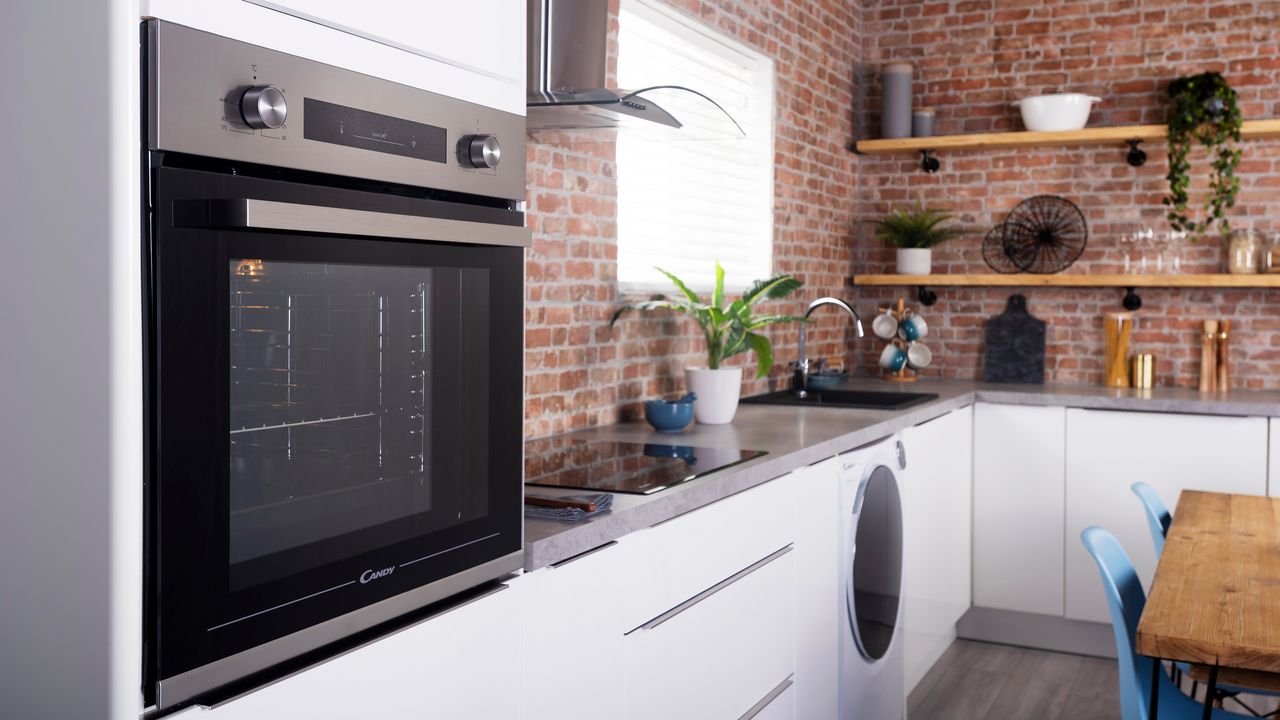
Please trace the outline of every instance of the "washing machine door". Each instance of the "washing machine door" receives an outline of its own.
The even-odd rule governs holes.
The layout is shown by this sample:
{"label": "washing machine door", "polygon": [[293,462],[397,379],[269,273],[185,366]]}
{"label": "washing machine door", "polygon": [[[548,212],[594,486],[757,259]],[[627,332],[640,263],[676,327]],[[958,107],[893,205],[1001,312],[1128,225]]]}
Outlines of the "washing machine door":
{"label": "washing machine door", "polygon": [[854,501],[851,533],[852,541],[848,560],[851,564],[847,577],[846,598],[850,628],[860,652],[869,661],[875,661],[884,656],[892,644],[898,619],[902,584],[903,531],[901,499],[896,477],[889,467],[877,464],[864,474]]}

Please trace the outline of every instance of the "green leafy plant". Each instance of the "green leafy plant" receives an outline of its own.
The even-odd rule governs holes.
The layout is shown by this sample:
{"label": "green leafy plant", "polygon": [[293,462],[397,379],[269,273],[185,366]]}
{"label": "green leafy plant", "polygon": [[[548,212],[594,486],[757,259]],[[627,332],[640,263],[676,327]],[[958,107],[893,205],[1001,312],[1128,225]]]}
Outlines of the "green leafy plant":
{"label": "green leafy plant", "polygon": [[930,248],[945,241],[965,234],[965,229],[953,226],[940,227],[944,223],[955,217],[946,211],[924,207],[922,200],[915,209],[907,208],[890,210],[884,217],[874,221],[878,237],[899,248]]}
{"label": "green leafy plant", "polygon": [[752,309],[761,300],[783,298],[801,287],[803,282],[786,273],[754,282],[739,299],[725,305],[724,271],[718,261],[715,266],[715,285],[711,297],[705,301],[676,276],[661,268],[655,268],[669,279],[680,292],[681,297],[670,299],[660,295],[652,299],[624,306],[614,313],[610,325],[614,324],[629,311],[671,310],[690,316],[700,327],[706,342],[708,368],[718,369],[725,359],[750,350],[754,353],[758,363],[757,377],[766,377],[773,365],[772,347],[769,338],[756,332],[767,325],[806,321],[804,317],[787,315],[753,315]]}
{"label": "green leafy plant", "polygon": [[[1169,85],[1168,92],[1171,102],[1168,124],[1169,167],[1167,176],[1171,193],[1161,201],[1170,208],[1167,217],[1173,229],[1189,233],[1193,240],[1201,236],[1217,223],[1222,234],[1229,234],[1230,226],[1224,210],[1234,206],[1239,184],[1235,171],[1241,159],[1241,151],[1233,144],[1241,141],[1241,114],[1237,104],[1237,95],[1220,73],[1207,72],[1201,74],[1180,78]],[[1212,157],[1212,173],[1204,210],[1206,216],[1202,222],[1193,221],[1188,214],[1190,171],[1189,153],[1196,143],[1207,147]]]}

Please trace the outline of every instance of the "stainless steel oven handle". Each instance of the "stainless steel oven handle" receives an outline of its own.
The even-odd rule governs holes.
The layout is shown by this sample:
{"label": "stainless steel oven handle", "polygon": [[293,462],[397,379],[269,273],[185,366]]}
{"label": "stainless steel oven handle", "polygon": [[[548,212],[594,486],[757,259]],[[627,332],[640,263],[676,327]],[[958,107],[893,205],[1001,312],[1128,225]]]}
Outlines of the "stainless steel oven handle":
{"label": "stainless steel oven handle", "polygon": [[528,247],[531,243],[531,231],[524,227],[400,214],[253,199],[212,200],[208,204],[207,224],[217,227],[254,229],[364,236],[457,243]]}

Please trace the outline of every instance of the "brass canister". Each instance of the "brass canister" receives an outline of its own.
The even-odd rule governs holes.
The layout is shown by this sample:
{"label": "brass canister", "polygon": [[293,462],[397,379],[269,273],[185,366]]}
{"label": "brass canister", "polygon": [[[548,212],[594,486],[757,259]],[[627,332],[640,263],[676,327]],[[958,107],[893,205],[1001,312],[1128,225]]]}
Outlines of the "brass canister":
{"label": "brass canister", "polygon": [[1129,312],[1109,312],[1104,315],[1104,352],[1105,374],[1104,384],[1109,387],[1125,388],[1130,386],[1130,375],[1128,366],[1130,337],[1133,327],[1133,314]]}
{"label": "brass canister", "polygon": [[1133,388],[1148,389],[1153,388],[1155,358],[1153,354],[1146,353],[1134,354],[1132,358],[1131,383]]}

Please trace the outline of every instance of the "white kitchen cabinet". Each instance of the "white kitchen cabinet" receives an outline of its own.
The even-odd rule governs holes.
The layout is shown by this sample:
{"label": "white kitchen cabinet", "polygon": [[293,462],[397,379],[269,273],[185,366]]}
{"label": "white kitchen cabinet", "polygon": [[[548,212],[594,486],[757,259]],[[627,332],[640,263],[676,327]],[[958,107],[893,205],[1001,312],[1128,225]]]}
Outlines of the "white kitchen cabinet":
{"label": "white kitchen cabinet", "polygon": [[627,580],[630,587],[626,606],[628,628],[636,627],[794,541],[794,510],[796,499],[796,478],[789,475],[759,485],[659,524],[628,539],[635,543],[634,572]]}
{"label": "white kitchen cabinet", "polygon": [[800,718],[833,718],[837,716],[839,639],[843,595],[840,586],[840,570],[839,523],[840,519],[838,475],[841,459],[833,458],[796,471],[792,476],[798,495],[804,501],[796,503],[795,544],[796,584],[796,670],[793,690],[795,715]]}
{"label": "white kitchen cabinet", "polygon": [[212,709],[195,708],[180,714],[183,720],[262,720],[270,718],[307,718],[311,720],[346,720],[365,717],[393,720],[452,720],[456,718],[474,718],[478,720],[516,718],[520,715],[521,583],[517,580],[502,590],[452,610]]}
{"label": "white kitchen cabinet", "polygon": [[631,720],[651,720],[655,718],[739,718],[794,673],[794,633],[795,557],[791,551],[769,556],[752,570],[732,576],[723,584],[639,628],[625,638],[626,660],[625,717]]}
{"label": "white kitchen cabinet", "polygon": [[904,652],[906,691],[910,692],[956,637],[956,623],[971,605],[971,589],[973,461],[973,408],[966,407],[902,432],[907,463],[902,482],[904,526]]}
{"label": "white kitchen cabinet", "polygon": [[1110,621],[1096,566],[1079,540],[1081,531],[1097,524],[1115,534],[1134,562],[1143,583],[1148,587],[1155,569],[1155,557],[1143,508],[1129,487],[1138,480],[1152,485],[1173,511],[1180,492],[1185,489],[1262,495],[1266,493],[1268,426],[1266,418],[1228,417],[1072,409],[1066,412],[1066,492],[1065,613],[1068,618],[1101,622]]}
{"label": "white kitchen cabinet", "polygon": [[619,703],[624,693],[622,666],[624,632],[624,609],[628,576],[632,573],[635,543],[626,537],[612,544],[551,567],[541,569],[523,576],[524,594],[523,720],[594,720],[601,716],[601,702]]}
{"label": "white kitchen cabinet", "polygon": [[757,486],[621,539],[620,546],[629,543],[625,574],[619,578],[627,634],[623,641],[624,709],[626,718],[738,718],[795,673],[795,505],[799,476],[794,473]]}
{"label": "white kitchen cabinet", "polygon": [[1063,569],[1066,409],[1061,407],[1036,407],[977,403],[974,409],[973,585],[973,603],[977,606],[1059,616],[1063,615]]}
{"label": "white kitchen cabinet", "polygon": [[519,114],[525,115],[526,4],[511,0],[471,0],[467,2],[421,2],[417,0],[367,0],[359,3],[317,0],[141,0],[141,16],[159,18],[234,39]]}

